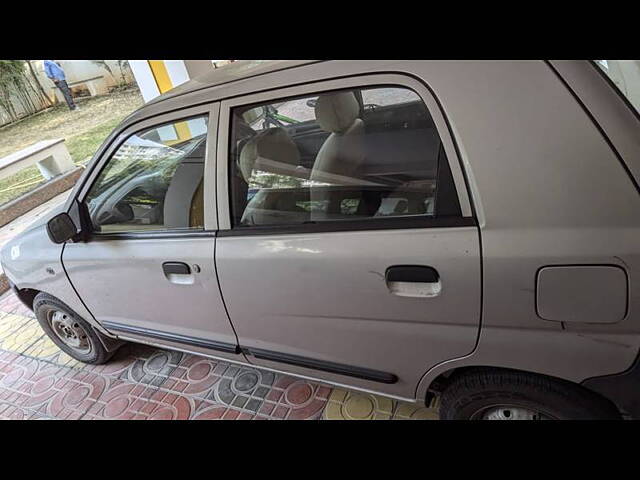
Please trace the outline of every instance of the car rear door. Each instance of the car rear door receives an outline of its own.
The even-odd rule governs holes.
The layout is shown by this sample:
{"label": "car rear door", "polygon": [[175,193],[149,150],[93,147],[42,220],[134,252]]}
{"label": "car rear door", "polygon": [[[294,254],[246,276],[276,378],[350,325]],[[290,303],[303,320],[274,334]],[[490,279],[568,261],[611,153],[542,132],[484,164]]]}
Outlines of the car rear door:
{"label": "car rear door", "polygon": [[94,230],[87,242],[65,243],[62,259],[65,269],[74,288],[91,313],[102,326],[121,337],[216,355],[236,357],[237,342],[220,295],[214,262],[215,234],[217,227],[215,203],[206,199],[215,199],[215,150],[219,103],[158,116],[128,127],[107,151],[79,193],[78,200],[87,206]]}
{"label": "car rear door", "polygon": [[[220,229],[216,243],[216,261],[222,293],[242,349],[251,363],[404,398],[413,398],[417,384],[426,370],[438,363],[471,353],[478,337],[481,305],[481,279],[479,235],[454,143],[437,102],[423,83],[404,75],[376,74],[320,82],[222,101],[218,147],[218,202]],[[393,119],[394,133],[386,136],[383,120],[374,121],[365,137],[370,148],[357,177],[333,176],[339,180],[317,183],[305,179],[305,165],[294,166],[294,177],[282,177],[283,168],[269,173],[269,165],[301,162],[285,138],[276,148],[263,148],[260,143],[242,152],[243,141],[234,135],[234,119],[265,103],[277,105],[343,89],[365,89],[392,88],[410,91],[424,118]],[[265,195],[275,195],[283,221],[274,221],[275,215],[260,215],[260,205],[246,202],[256,215],[243,215],[240,183],[253,192],[265,189]],[[401,196],[408,184],[419,193],[435,182],[437,189],[430,200],[439,202],[436,211],[430,211],[426,201],[409,212],[410,195]],[[250,179],[242,179],[239,167],[253,147],[257,154]],[[328,215],[322,195],[334,196],[340,194],[338,217]],[[372,196],[376,206],[367,213],[366,198]],[[309,202],[300,201],[300,191],[308,189]],[[269,134],[259,130],[255,139]]]}

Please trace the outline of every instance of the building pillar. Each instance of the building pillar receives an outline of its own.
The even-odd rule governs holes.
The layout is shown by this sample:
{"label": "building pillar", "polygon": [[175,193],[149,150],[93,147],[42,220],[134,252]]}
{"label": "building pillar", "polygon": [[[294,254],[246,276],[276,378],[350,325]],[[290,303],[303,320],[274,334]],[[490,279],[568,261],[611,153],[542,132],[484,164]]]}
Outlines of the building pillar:
{"label": "building pillar", "polygon": [[214,68],[213,61],[209,60],[130,60],[129,64],[143,97],[144,101],[147,102],[160,95],[185,82]]}

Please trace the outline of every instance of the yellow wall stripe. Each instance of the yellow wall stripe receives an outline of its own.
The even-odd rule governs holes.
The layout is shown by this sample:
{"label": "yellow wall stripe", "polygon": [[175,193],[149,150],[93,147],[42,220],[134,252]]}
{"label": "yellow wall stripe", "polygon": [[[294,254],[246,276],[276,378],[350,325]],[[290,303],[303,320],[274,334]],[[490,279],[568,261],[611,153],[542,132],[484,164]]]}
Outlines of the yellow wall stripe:
{"label": "yellow wall stripe", "polygon": [[179,122],[174,124],[175,129],[177,133],[177,135],[180,140],[181,141],[185,141],[192,138],[192,134],[191,133],[188,125],[186,121],[182,121],[184,122]]}
{"label": "yellow wall stripe", "polygon": [[[165,64],[163,60],[147,60],[157,85],[160,93],[164,93],[172,89],[173,85]],[[191,139],[192,137],[189,127],[186,121],[176,123],[173,125],[178,139],[172,142],[166,142],[170,145]]]}
{"label": "yellow wall stripe", "polygon": [[160,60],[147,60],[150,67],[154,77],[160,93],[164,93],[172,89],[173,87],[170,77],[165,66],[164,61]]}

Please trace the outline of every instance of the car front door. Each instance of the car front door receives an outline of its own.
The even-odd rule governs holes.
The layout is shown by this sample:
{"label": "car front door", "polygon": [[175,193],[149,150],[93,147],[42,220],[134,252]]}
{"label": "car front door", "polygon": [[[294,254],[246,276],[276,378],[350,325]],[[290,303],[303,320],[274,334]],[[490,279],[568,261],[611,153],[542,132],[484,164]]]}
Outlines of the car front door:
{"label": "car front door", "polygon": [[108,330],[122,337],[208,353],[234,356],[237,349],[237,341],[221,300],[214,262],[215,235],[217,221],[214,202],[205,200],[214,198],[215,180],[214,156],[219,103],[157,117],[127,128],[106,152],[79,193],[78,200],[86,205],[92,229],[88,242],[66,243],[62,256],[64,267],[73,286],[96,320]]}
{"label": "car front door", "polygon": [[[254,364],[403,398],[413,398],[419,381],[427,369],[443,361],[471,353],[479,333],[481,295],[479,235],[458,158],[442,112],[424,84],[406,76],[384,74],[321,82],[222,102],[218,151],[218,201],[220,229],[216,243],[216,260],[223,297],[243,351]],[[309,98],[315,106],[313,119],[325,132],[326,139],[315,153],[314,164],[310,169],[291,129],[253,126],[254,132],[247,131],[245,120],[267,104],[285,110],[290,102],[305,105]],[[361,96],[380,108],[380,115],[368,114],[357,99]]]}

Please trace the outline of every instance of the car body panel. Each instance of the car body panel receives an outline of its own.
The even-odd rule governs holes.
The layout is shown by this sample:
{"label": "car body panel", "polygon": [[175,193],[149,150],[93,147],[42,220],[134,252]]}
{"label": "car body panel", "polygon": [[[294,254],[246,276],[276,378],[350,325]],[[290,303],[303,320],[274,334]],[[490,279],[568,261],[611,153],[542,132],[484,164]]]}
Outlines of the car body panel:
{"label": "car body panel", "polygon": [[[229,322],[219,290],[214,262],[215,234],[193,238],[157,238],[100,240],[67,244],[64,251],[63,259],[69,279],[98,322],[106,326],[129,326],[151,331],[168,333],[218,342],[231,345],[237,345],[235,334]],[[183,262],[195,269],[194,265],[199,266],[199,272],[185,275],[185,284],[174,283],[163,273],[162,264],[168,261]],[[188,304],[188,313],[183,309]],[[122,302],[123,297],[130,301]]]}
{"label": "car body panel", "polygon": [[53,216],[53,211],[33,226],[7,243],[2,249],[0,254],[4,271],[11,283],[19,289],[32,289],[50,294],[59,299],[103,333],[105,333],[105,329],[95,320],[81,299],[76,293],[70,284],[61,260],[62,245],[53,244],[46,233],[46,221]]}
{"label": "car body panel", "polygon": [[[423,365],[409,365],[408,356],[392,359],[400,369],[411,368],[410,378],[424,374],[413,390],[404,384],[398,391],[341,377],[339,382],[389,395],[424,398],[433,381],[456,368],[468,366],[495,366],[533,372],[580,383],[589,378],[623,372],[632,365],[640,348],[640,291],[635,280],[640,273],[640,198],[637,191],[640,153],[640,122],[589,61],[330,61],[271,65],[242,77],[242,63],[214,82],[215,72],[141,108],[122,123],[99,149],[67,201],[67,211],[78,193],[82,196],[107,156],[130,131],[221,102],[222,106],[216,150],[217,160],[208,166],[208,198],[218,198],[218,206],[207,213],[211,230],[229,230],[227,185],[225,108],[239,98],[260,97],[273,90],[294,91],[315,82],[348,87],[354,76],[408,76],[432,97],[427,105],[443,138],[457,186],[463,183],[468,207],[480,229],[475,248],[469,231],[452,243],[453,252],[477,252],[478,263],[470,267],[472,276],[478,276],[477,296],[472,290],[472,302],[482,299],[477,323],[459,320],[464,340],[455,339],[451,325],[427,327],[419,322],[401,324],[408,329],[396,334],[418,352],[418,343],[412,343],[411,331],[425,337],[425,351],[438,339],[454,342],[450,349],[419,357]],[[623,320],[610,324],[548,321],[536,313],[536,274],[541,268],[559,265],[610,265],[623,269],[628,279],[628,307]],[[349,252],[338,245],[354,246],[350,241],[364,232],[325,233],[338,241],[320,245],[314,235],[291,234],[271,237],[219,237],[220,254],[239,261],[239,272],[223,260],[219,266],[223,288],[240,292],[232,302],[242,313],[238,323],[248,326],[259,299],[269,299],[264,292],[243,306],[241,276],[251,269],[247,262],[250,257],[262,266],[254,275],[269,275],[269,254],[274,261],[273,274],[295,290],[301,289],[290,276],[302,274],[307,281],[314,278],[310,271],[329,268],[308,252],[298,251],[309,247],[343,257]],[[83,316],[91,315],[61,272],[61,247],[51,244],[43,226],[32,228],[2,248],[2,262],[10,279],[20,288],[38,288],[59,298]],[[284,332],[280,341],[266,325],[259,325],[251,344],[308,355],[309,345],[294,346],[290,344],[316,332],[310,325],[295,333]],[[434,230],[426,228],[406,239],[397,240],[402,231],[380,231],[380,238],[406,244],[408,250],[430,255],[427,239]],[[340,267],[339,283],[327,287],[343,300],[355,274],[366,269],[353,257]],[[320,352],[324,359],[358,363],[343,341]],[[373,350],[361,349],[365,364],[387,371]],[[294,318],[306,323],[303,309],[305,298],[291,298]],[[322,374],[277,363],[282,370],[323,379]],[[344,302],[331,306],[331,322],[349,313]],[[380,298],[351,316],[378,318],[370,309]],[[373,273],[363,298],[380,290]],[[370,248],[362,258],[370,258],[379,274],[382,266]],[[310,317],[321,315],[321,303],[311,303]],[[393,321],[367,322],[375,327],[391,328]],[[335,326],[354,336],[349,321]],[[273,253],[274,239],[288,248]],[[11,249],[20,246],[20,258],[12,258]],[[57,275],[46,276],[46,267],[52,267]],[[439,250],[439,261],[451,257]],[[455,229],[443,233],[443,238],[456,233]],[[406,318],[416,320],[417,310]],[[260,276],[253,285],[267,281]],[[98,289],[85,295],[100,295]],[[460,309],[468,308],[461,299]]]}
{"label": "car body panel", "polygon": [[[480,309],[480,264],[477,229],[473,227],[456,228],[316,233],[283,235],[229,236],[217,238],[216,259],[223,296],[242,347],[259,349],[355,367],[363,367],[396,375],[399,381],[388,385],[376,384],[371,381],[316,371],[317,377],[377,390],[404,397],[411,397],[426,365],[433,365],[445,359],[468,354],[473,350],[477,339]],[[442,292],[434,298],[412,298],[393,295],[385,283],[385,272],[391,265],[422,264],[431,266],[440,274]],[[252,363],[274,367],[275,362],[249,357]],[[308,376],[314,372],[303,367],[290,368]]]}

